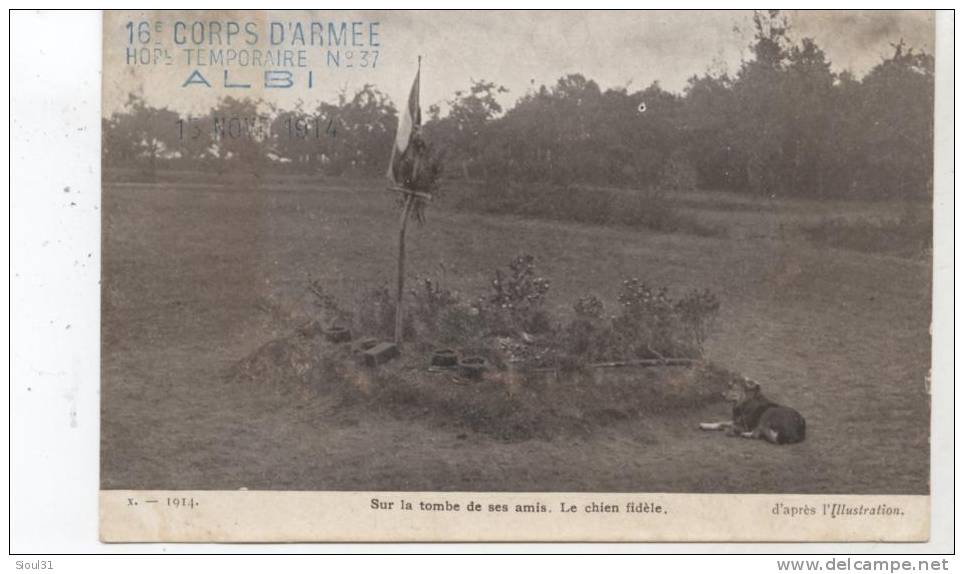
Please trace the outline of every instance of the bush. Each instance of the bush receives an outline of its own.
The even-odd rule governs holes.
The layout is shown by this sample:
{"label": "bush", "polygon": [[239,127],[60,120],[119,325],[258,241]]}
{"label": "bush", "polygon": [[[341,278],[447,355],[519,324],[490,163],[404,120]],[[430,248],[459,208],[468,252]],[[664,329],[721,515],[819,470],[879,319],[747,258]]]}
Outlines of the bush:
{"label": "bush", "polygon": [[416,287],[410,290],[411,298],[411,311],[416,330],[421,336],[432,339],[436,338],[439,332],[440,318],[448,310],[460,303],[459,295],[455,292],[444,287],[440,279],[418,277],[416,281]]}
{"label": "bush", "polygon": [[[440,333],[458,343],[463,351],[487,357],[492,368],[480,379],[468,384],[449,384],[448,373],[433,377],[424,372],[425,357],[419,353],[407,353],[386,367],[373,370],[355,365],[348,346],[333,344],[318,336],[307,337],[296,333],[270,341],[229,368],[225,380],[240,384],[272,385],[282,393],[297,393],[309,400],[312,393],[324,393],[339,415],[378,411],[460,431],[469,430],[501,440],[551,439],[587,433],[610,424],[676,409],[693,409],[717,402],[735,375],[706,363],[693,366],[657,366],[653,368],[582,370],[560,378],[543,373],[517,370],[499,360],[499,351],[491,347],[471,348],[472,341],[478,341],[485,331],[478,312],[461,303],[440,311]],[[606,330],[605,318],[579,312],[576,319]],[[580,308],[599,308],[588,299]]]}
{"label": "bush", "polygon": [[689,191],[697,188],[698,180],[698,176],[697,171],[693,164],[684,153],[677,151],[671,155],[663,166],[660,172],[659,183],[661,189],[676,191]]}
{"label": "bush", "polygon": [[[572,305],[573,315],[560,326],[544,307],[550,281],[539,275],[532,255],[523,254],[514,258],[506,268],[496,269],[487,294],[472,302],[465,302],[456,292],[444,287],[440,279],[420,278],[410,292],[410,309],[405,316],[405,337],[419,348],[450,346],[484,355],[495,362],[521,361],[532,366],[553,366],[577,370],[595,362],[674,358],[701,359],[720,308],[717,296],[707,289],[689,291],[678,299],[673,298],[666,287],[654,288],[636,278],[623,281],[618,297],[619,313],[607,316],[604,302],[595,295],[580,297]],[[387,285],[368,291],[356,304],[353,323],[356,334],[390,339],[394,335],[395,299]],[[344,313],[335,301],[313,281],[312,291],[328,315],[340,317],[343,324],[352,323],[352,315]]]}
{"label": "bush", "polygon": [[628,356],[636,358],[659,358],[665,356],[672,356],[677,352],[674,305],[665,287],[653,289],[636,278],[624,280],[618,300],[624,312],[614,321],[614,328],[621,351]]}
{"label": "bush", "polygon": [[603,302],[593,294],[578,298],[573,305],[574,316],[562,331],[559,343],[560,350],[558,364],[563,368],[569,369],[585,367],[589,363],[614,359],[612,348],[613,335],[611,322],[607,322],[603,317],[605,310]]}
{"label": "bush", "polygon": [[438,317],[437,332],[437,343],[446,346],[469,347],[478,347],[482,345],[481,341],[485,337],[486,327],[478,308],[461,304],[446,308]]}
{"label": "bush", "polygon": [[632,357],[678,357],[701,358],[704,353],[704,345],[719,310],[719,303],[715,295],[708,290],[692,291],[679,300],[674,300],[665,287],[653,288],[636,278],[624,280],[619,298],[623,313],[614,320],[614,330],[622,351]]}
{"label": "bush", "polygon": [[599,298],[594,295],[581,297],[573,304],[573,309],[577,317],[589,319],[600,319],[604,312],[604,304]]}
{"label": "bush", "polygon": [[485,310],[494,334],[507,335],[515,335],[521,331],[538,333],[547,331],[550,327],[548,317],[542,309],[550,284],[549,280],[536,274],[533,255],[522,254],[511,260],[507,270],[496,269],[495,276],[491,282],[491,292]]}
{"label": "bush", "polygon": [[678,316],[683,333],[681,343],[684,348],[684,353],[702,357],[705,350],[704,345],[713,327],[720,308],[720,303],[717,297],[709,289],[697,290],[693,289],[681,299],[674,304],[674,310]]}
{"label": "bush", "polygon": [[614,317],[604,318],[604,305],[594,296],[581,297],[574,305],[575,315],[563,330],[558,346],[558,361],[561,366],[576,367],[603,361],[630,361],[640,359],[682,358],[701,359],[704,355],[704,346],[714,324],[720,305],[715,295],[708,290],[692,290],[678,300],[673,299],[666,288],[652,288],[635,278],[624,280],[618,299],[622,312]]}

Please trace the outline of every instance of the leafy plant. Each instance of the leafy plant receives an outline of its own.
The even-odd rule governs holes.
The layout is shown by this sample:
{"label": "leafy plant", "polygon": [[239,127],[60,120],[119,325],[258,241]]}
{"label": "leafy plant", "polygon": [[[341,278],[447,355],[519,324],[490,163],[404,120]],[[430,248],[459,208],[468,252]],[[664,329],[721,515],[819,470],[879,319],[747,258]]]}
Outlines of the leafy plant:
{"label": "leafy plant", "polygon": [[550,287],[550,281],[536,273],[533,255],[523,254],[513,259],[510,263],[507,270],[497,269],[491,284],[491,291],[488,301],[492,308],[492,314],[499,315],[505,324],[496,330],[512,332],[522,330],[540,332],[549,328],[548,316],[541,310]]}
{"label": "leafy plant", "polygon": [[594,295],[588,295],[579,298],[572,306],[577,317],[592,319],[598,319],[602,317],[604,310],[604,304],[599,298]]}
{"label": "leafy plant", "polygon": [[[551,282],[537,273],[534,256],[523,254],[514,258],[507,267],[496,270],[488,293],[474,300],[465,300],[456,292],[446,287],[441,277],[421,277],[410,291],[411,309],[405,315],[405,334],[422,349],[432,345],[446,345],[483,354],[492,360],[521,361],[534,366],[554,365],[561,368],[578,369],[597,362],[674,358],[702,358],[720,308],[719,298],[709,289],[692,289],[676,300],[666,287],[653,287],[637,278],[623,280],[617,299],[618,312],[608,315],[604,301],[590,293],[573,301],[571,318],[560,322],[544,308]],[[363,293],[355,305],[354,326],[358,334],[389,338],[394,335],[395,301],[393,293],[386,284]],[[311,282],[311,290],[326,317],[337,317],[344,322],[352,320],[316,280]]]}
{"label": "leafy plant", "polygon": [[618,300],[622,307],[622,313],[613,320],[614,344],[624,355],[631,358],[702,357],[704,353],[704,346],[720,307],[717,297],[707,289],[689,291],[682,299],[674,300],[666,287],[653,288],[636,278],[624,280]]}
{"label": "leafy plant", "polygon": [[622,315],[617,318],[614,327],[627,351],[636,357],[658,357],[670,354],[674,352],[673,335],[673,302],[669,296],[667,288],[662,287],[654,289],[636,278],[624,280],[618,300],[623,309]]}
{"label": "leafy plant", "polygon": [[482,345],[481,341],[485,337],[486,329],[483,318],[477,307],[460,304],[447,307],[439,313],[437,327],[437,334],[438,343],[445,345],[450,345],[462,347],[477,347]]}
{"label": "leafy plant", "polygon": [[[419,332],[425,337],[433,338],[439,333],[441,316],[447,311],[460,303],[460,298],[458,293],[443,286],[442,278],[421,277],[416,279],[416,286],[410,290],[412,304],[411,308]],[[440,266],[442,270],[444,273],[444,266]]]}
{"label": "leafy plant", "polygon": [[704,345],[715,323],[720,307],[720,302],[714,293],[707,289],[698,290],[694,289],[690,291],[674,304],[674,308],[683,329],[683,344],[690,347],[688,350],[701,357],[704,353]]}

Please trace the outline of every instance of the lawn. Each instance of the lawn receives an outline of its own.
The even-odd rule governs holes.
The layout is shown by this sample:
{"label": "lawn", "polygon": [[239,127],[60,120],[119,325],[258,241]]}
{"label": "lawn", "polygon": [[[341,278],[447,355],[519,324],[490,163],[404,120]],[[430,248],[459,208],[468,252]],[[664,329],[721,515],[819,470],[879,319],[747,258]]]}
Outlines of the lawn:
{"label": "lawn", "polygon": [[654,232],[629,226],[604,226],[463,211],[442,202],[429,208],[427,224],[410,228],[409,275],[435,273],[443,262],[447,284],[467,294],[483,291],[494,269],[521,252],[531,253],[552,283],[548,303],[554,311],[566,311],[577,297],[593,292],[611,304],[624,277],[635,277],[679,291],[692,287],[711,287],[722,301],[721,317],[707,350],[711,361],[760,381],[769,397],[799,409],[807,419],[807,442],[785,447],[697,431],[698,422],[726,418],[724,403],[614,422],[589,434],[508,442],[487,435],[459,433],[381,411],[340,410],[328,397],[278,385],[232,384],[224,379],[231,367],[269,340],[284,335],[308,308],[308,277],[319,278],[336,295],[349,300],[362,288],[390,282],[394,274],[397,210],[381,182],[272,177],[227,182],[183,176],[152,183],[105,182],[103,198],[102,488],[165,489],[435,490],[852,493],[928,493],[930,405],[924,382],[930,366],[931,267],[928,260],[826,246],[785,231],[796,222],[889,208],[873,204],[821,204],[688,195],[680,208],[726,230],[719,236]]}

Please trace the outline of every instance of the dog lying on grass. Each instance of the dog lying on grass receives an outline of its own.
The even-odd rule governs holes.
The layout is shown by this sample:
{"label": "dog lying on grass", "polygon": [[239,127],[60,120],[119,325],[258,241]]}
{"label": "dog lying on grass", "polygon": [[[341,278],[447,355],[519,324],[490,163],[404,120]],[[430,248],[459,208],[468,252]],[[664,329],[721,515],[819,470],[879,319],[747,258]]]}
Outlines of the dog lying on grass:
{"label": "dog lying on grass", "polygon": [[743,377],[730,382],[729,388],[724,395],[727,401],[733,403],[733,416],[731,421],[712,423],[700,423],[700,430],[725,430],[728,436],[740,436],[744,438],[764,439],[774,444],[788,444],[802,442],[805,438],[805,420],[799,412],[791,408],[779,405],[767,399],[760,390],[760,385],[754,381]]}

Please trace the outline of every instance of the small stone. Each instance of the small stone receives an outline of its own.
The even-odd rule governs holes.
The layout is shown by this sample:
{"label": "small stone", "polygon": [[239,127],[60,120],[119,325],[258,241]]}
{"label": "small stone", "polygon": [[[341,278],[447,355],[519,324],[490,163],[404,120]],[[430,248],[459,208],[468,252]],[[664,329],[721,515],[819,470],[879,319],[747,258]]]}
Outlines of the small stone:
{"label": "small stone", "polygon": [[459,361],[458,366],[459,375],[465,378],[474,379],[480,379],[487,367],[487,362],[484,358],[478,357],[468,357]]}
{"label": "small stone", "polygon": [[325,336],[330,342],[337,343],[343,343],[351,340],[351,331],[345,327],[336,326],[325,329]]}
{"label": "small stone", "polygon": [[371,348],[361,353],[362,360],[365,365],[373,367],[383,364],[401,355],[400,351],[394,343],[384,342],[378,344]]}
{"label": "small stone", "polygon": [[458,355],[453,349],[439,349],[433,352],[430,365],[438,367],[455,367],[458,363]]}
{"label": "small stone", "polygon": [[353,346],[353,351],[356,353],[360,353],[369,350],[378,345],[378,340],[374,338],[370,337],[363,337],[355,342]]}

